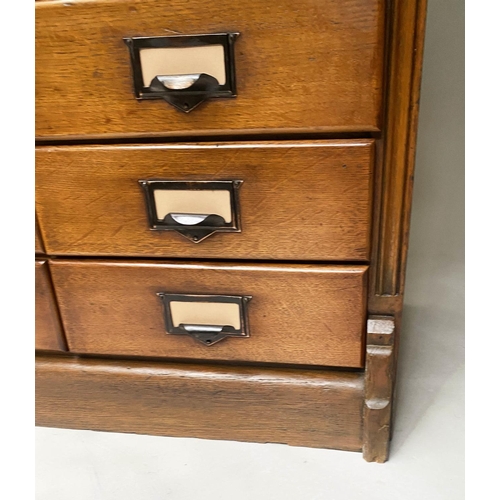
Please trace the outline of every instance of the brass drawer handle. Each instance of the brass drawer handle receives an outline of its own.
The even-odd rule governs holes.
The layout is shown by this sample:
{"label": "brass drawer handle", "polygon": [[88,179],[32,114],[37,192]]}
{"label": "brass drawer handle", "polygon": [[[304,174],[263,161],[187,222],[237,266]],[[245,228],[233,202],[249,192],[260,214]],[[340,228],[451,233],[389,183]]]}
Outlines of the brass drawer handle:
{"label": "brass drawer handle", "polygon": [[162,302],[167,335],[187,335],[206,346],[210,346],[228,337],[244,338],[250,336],[248,325],[248,315],[247,306],[252,297],[247,295],[238,296],[224,295],[206,295],[172,294],[164,292],[157,293]]}
{"label": "brass drawer handle", "polygon": [[168,36],[158,37],[141,37],[123,38],[129,49],[133,75],[135,96],[137,100],[150,99],[162,99],[182,112],[188,113],[205,101],[212,98],[236,97],[236,82],[234,58],[234,42],[239,34],[235,32],[214,34]]}
{"label": "brass drawer handle", "polygon": [[239,180],[231,181],[170,181],[151,179],[147,180],[138,180],[144,192],[150,229],[160,231],[175,231],[195,243],[199,243],[216,232],[241,232],[240,215],[238,191],[243,181]]}

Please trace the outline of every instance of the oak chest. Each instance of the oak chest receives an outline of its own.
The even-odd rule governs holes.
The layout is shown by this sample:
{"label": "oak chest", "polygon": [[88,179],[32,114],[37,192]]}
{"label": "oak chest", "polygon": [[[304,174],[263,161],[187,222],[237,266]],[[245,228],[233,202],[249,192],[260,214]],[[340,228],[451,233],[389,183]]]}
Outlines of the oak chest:
{"label": "oak chest", "polygon": [[388,457],[397,353],[403,298],[425,11],[425,0],[313,0],[233,2],[140,0],[42,1],[36,2],[36,317],[37,425],[71,428],[266,442],[362,451],[366,460],[384,462]]}

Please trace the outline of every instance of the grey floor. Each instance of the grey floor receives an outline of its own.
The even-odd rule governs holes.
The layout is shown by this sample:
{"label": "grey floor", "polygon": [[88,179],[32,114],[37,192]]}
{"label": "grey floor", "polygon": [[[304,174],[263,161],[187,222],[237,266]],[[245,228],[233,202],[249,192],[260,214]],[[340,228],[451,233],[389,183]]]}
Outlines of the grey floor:
{"label": "grey floor", "polygon": [[463,161],[463,6],[461,0],[429,0],[429,6],[414,199],[398,389],[397,416],[390,461],[384,465],[364,463],[360,454],[274,445],[266,445],[39,428],[36,432],[36,500],[85,500],[96,499],[145,500],[168,499],[180,500],[213,499],[355,500],[359,498],[374,500],[459,500],[463,498],[464,452],[464,342],[463,202],[464,186]]}

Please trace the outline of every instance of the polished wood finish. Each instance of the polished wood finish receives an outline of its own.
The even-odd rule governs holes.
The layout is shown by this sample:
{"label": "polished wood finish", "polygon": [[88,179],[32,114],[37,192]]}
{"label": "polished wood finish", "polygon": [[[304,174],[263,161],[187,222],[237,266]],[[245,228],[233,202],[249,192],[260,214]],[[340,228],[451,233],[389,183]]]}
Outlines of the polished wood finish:
{"label": "polished wood finish", "polygon": [[[36,4],[36,134],[39,138],[118,137],[206,135],[293,132],[377,131],[380,123],[383,58],[383,0],[355,0],[336,2],[325,0],[290,1],[244,0],[236,3],[232,0],[169,1],[168,6],[156,0],[127,0],[112,2],[102,0],[69,2],[63,0]],[[133,93],[132,76],[128,50],[123,41],[123,37],[216,33],[234,31],[242,33],[235,44],[235,57],[238,97],[234,99],[218,99],[205,103],[187,116],[160,100],[137,102]]]}
{"label": "polished wood finish", "polygon": [[[366,266],[278,265],[125,262],[56,260],[51,263],[51,269],[70,350],[75,353],[240,361],[348,367],[363,367],[364,356]],[[248,306],[250,338],[229,338],[209,347],[196,342],[187,336],[166,335],[162,305],[157,292],[192,294],[249,295],[253,297]]]}
{"label": "polished wood finish", "polygon": [[421,78],[426,7],[426,0],[397,0],[391,2],[391,8],[389,12],[389,29],[387,43],[387,75],[385,117],[385,125],[378,149],[380,158],[375,187],[375,207],[373,221],[373,239],[370,282],[369,309],[371,314],[397,314],[402,310],[411,207],[420,84]]}
{"label": "polished wood finish", "polygon": [[35,217],[35,254],[40,255],[40,254],[44,254],[45,252],[43,244],[40,233],[38,222]]}
{"label": "polished wood finish", "polygon": [[[156,0],[82,0],[70,1],[37,1],[37,138],[46,146],[37,150],[41,231],[49,255],[166,258],[245,259],[245,263],[131,261],[53,260],[53,269],[73,346],[83,357],[59,354],[37,356],[37,424],[70,428],[295,444],[361,451],[367,461],[384,462],[388,457],[403,302],[419,98],[426,0],[373,0],[264,2],[171,1],[167,8]],[[236,43],[237,99],[212,100],[186,116],[161,101],[138,102],[134,99],[128,52],[122,37],[224,31],[242,31]],[[159,165],[164,173],[219,175],[248,174],[241,194],[263,191],[261,200],[254,195],[245,200],[243,233],[235,235],[216,235],[197,246],[170,234],[148,234],[143,204],[130,206],[132,188],[138,190],[135,174],[153,175]],[[250,339],[227,339],[212,347],[201,347],[188,338],[166,338],[160,301],[153,295],[173,283],[182,291],[242,293],[255,295],[250,304]],[[360,169],[338,199],[326,196],[336,190],[339,143],[330,137],[360,138],[349,153],[373,150],[369,138],[376,139],[375,168],[367,173],[365,161],[356,162]],[[245,145],[244,151],[233,145],[194,144],[193,140],[262,140],[264,135],[281,143]],[[372,224],[365,222],[366,196],[359,197],[369,174]],[[113,198],[112,170],[127,196]],[[107,358],[111,355],[170,358],[145,361]],[[338,280],[347,268],[356,269],[344,290]],[[369,272],[368,302],[359,307],[360,295]],[[310,141],[301,151],[284,141],[295,138]],[[211,148],[210,155],[225,157],[219,164],[199,159]],[[362,318],[361,322],[340,345],[335,340]],[[189,154],[187,144],[157,144],[178,137],[191,142]],[[281,206],[283,211],[273,229],[265,225],[268,217],[277,217]],[[287,369],[272,369],[263,363],[291,363]],[[356,370],[326,369],[342,362]],[[272,266],[257,259],[290,261]],[[252,246],[244,239],[257,227]],[[103,146],[76,145],[80,139]],[[312,144],[319,138],[327,139],[321,148]],[[263,153],[271,168],[256,158]],[[370,265],[360,273],[355,263]],[[183,364],[193,359],[204,360],[196,365]],[[349,167],[341,178],[356,174]],[[315,258],[309,266],[296,263]],[[51,187],[49,173],[58,185]],[[325,192],[317,186],[330,183]],[[218,359],[218,368],[207,365]],[[346,209],[350,202],[359,210]]]}
{"label": "polished wood finish", "polygon": [[361,450],[363,390],[363,374],[354,372],[306,371],[235,367],[219,367],[127,361],[118,361],[39,356],[36,362],[36,424],[43,426],[145,434],[245,441],[285,443],[300,446],[331,448],[356,451]]}
{"label": "polished wood finish", "polygon": [[35,260],[35,267],[35,346],[37,350],[66,351],[66,345],[62,328],[49,274],[47,262],[42,260]]}
{"label": "polished wood finish", "polygon": [[[372,169],[374,149],[373,141],[342,141],[189,144],[162,145],[39,147],[36,152],[37,166],[36,187],[38,213],[48,253],[60,255],[142,256],[198,258],[309,260],[368,260],[369,256]],[[242,233],[217,233],[197,245],[173,231],[150,231],[145,200],[138,180],[151,178],[175,180],[244,180],[239,191]]]}
{"label": "polished wood finish", "polygon": [[395,361],[394,344],[395,325],[394,318],[383,316],[373,316],[368,319],[365,376],[365,393],[363,433],[363,456],[367,462],[385,462],[389,455],[389,444],[391,433],[391,421],[394,378],[393,366]]}

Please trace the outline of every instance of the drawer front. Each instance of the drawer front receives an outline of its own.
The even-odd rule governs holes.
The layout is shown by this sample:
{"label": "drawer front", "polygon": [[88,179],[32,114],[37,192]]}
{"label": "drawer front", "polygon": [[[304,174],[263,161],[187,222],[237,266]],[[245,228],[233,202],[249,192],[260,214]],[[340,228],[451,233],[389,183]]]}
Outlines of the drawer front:
{"label": "drawer front", "polygon": [[[157,357],[184,359],[240,361],[350,367],[362,367],[365,324],[366,266],[338,266],[213,264],[136,263],[56,260],[50,264],[70,351],[77,353]],[[231,336],[209,346],[198,341],[196,335],[167,334],[166,305],[159,294],[247,297],[245,328],[249,336]],[[207,319],[199,318],[179,319],[180,324],[227,324],[228,318],[218,321],[203,311]],[[189,314],[199,314],[201,305],[195,303]],[[177,303],[184,300],[176,296]]]}
{"label": "drawer front", "polygon": [[53,293],[48,270],[48,266],[46,261],[35,261],[35,342],[35,349],[40,350],[65,351],[66,349],[64,337],[55,300]]}
{"label": "drawer front", "polygon": [[[289,132],[375,131],[379,129],[382,81],[383,37],[383,0],[352,0],[348,1],[308,0],[275,1],[259,0],[237,2],[226,0],[169,1],[168,5],[158,0],[95,1],[80,2],[37,2],[36,10],[36,136],[53,138],[89,136],[98,137],[199,134]],[[234,62],[237,97],[230,99],[211,99],[187,115],[161,100],[136,101],[129,50],[122,39],[129,37],[151,37],[224,33],[240,32],[234,44]]]}
{"label": "drawer front", "polygon": [[[36,152],[37,166],[36,185],[37,211],[47,252],[60,255],[144,256],[243,259],[317,260],[369,260],[369,251],[373,142],[340,141],[308,143],[231,144],[85,147],[39,147]],[[240,222],[240,232],[217,232],[195,244],[175,230],[151,230],[145,193],[139,182],[145,179],[161,179],[171,181],[241,181],[236,206]],[[186,194],[189,204],[197,201],[198,191]],[[185,211],[197,212],[194,204],[192,209],[182,206]]]}

